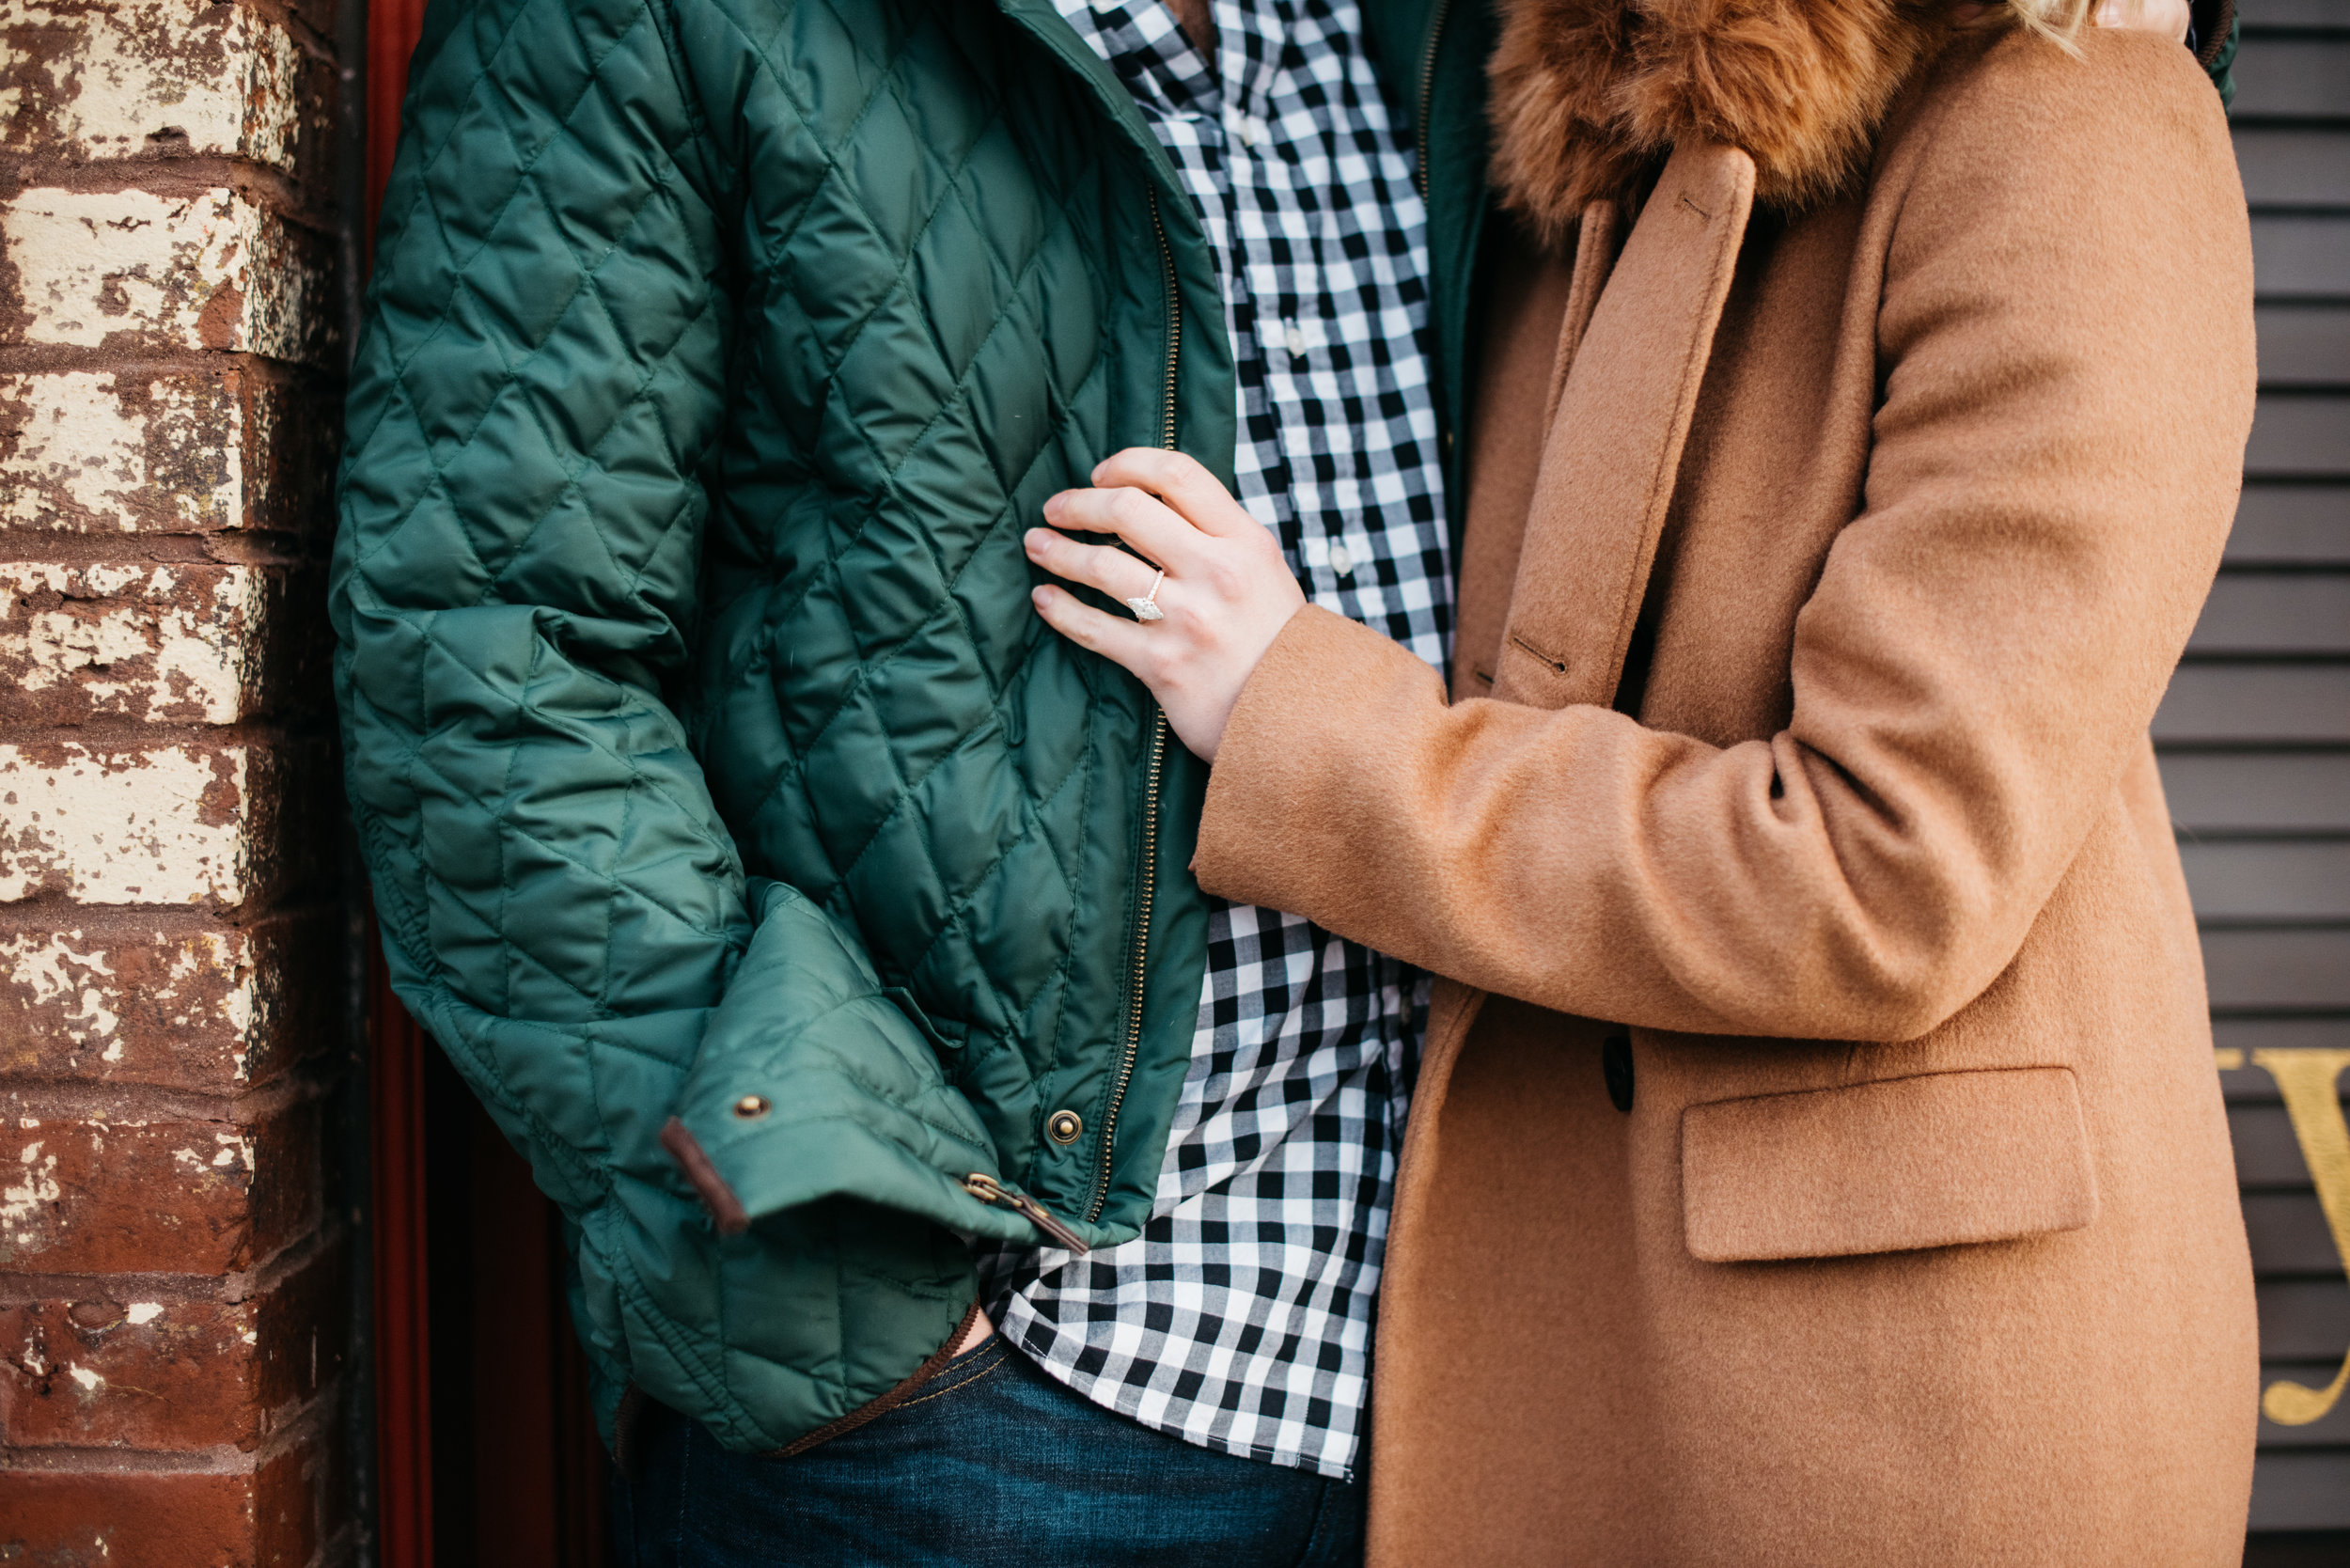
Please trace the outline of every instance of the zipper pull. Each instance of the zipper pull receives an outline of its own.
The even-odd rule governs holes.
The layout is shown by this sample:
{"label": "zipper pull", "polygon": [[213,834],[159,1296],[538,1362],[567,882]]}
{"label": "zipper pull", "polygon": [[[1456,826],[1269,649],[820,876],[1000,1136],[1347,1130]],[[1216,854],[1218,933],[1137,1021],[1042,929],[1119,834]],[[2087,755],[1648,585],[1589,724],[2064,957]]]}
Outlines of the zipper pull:
{"label": "zipper pull", "polygon": [[1040,1203],[1033,1199],[1005,1188],[993,1177],[982,1172],[972,1172],[963,1179],[962,1184],[966,1192],[982,1202],[1010,1208],[1025,1217],[1058,1247],[1080,1255],[1089,1252],[1089,1247],[1074,1231],[1055,1217]]}

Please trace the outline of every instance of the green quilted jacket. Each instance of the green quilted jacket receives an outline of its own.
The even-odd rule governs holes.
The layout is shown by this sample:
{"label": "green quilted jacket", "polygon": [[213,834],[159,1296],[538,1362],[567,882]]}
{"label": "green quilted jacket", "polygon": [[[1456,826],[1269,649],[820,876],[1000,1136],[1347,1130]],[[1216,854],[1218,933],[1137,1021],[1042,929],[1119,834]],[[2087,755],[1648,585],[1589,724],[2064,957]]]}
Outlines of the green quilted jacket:
{"label": "green quilted jacket", "polygon": [[[880,1409],[951,1338],[977,1291],[967,1240],[1120,1242],[1147,1217],[1190,1046],[1204,957],[1205,902],[1187,870],[1204,776],[1130,676],[1054,636],[1032,614],[1020,536],[1047,497],[1121,446],[1166,443],[1229,464],[1235,406],[1214,264],[1177,177],[1115,76],[1042,0],[440,0],[417,49],[352,384],[333,598],[349,789],[398,993],[448,1053],[565,1214],[575,1249],[572,1308],[594,1369],[607,1437],[628,1387],[702,1420],[734,1450],[788,1450]],[[1419,79],[1425,5],[1385,23]],[[1474,55],[1466,53],[1464,152],[1479,156]]]}
{"label": "green quilted jacket", "polygon": [[[976,1296],[968,1240],[1104,1245],[1134,1236],[1148,1213],[1189,1049],[1203,963],[1204,900],[1186,870],[1204,778],[1135,681],[1053,635],[1030,611],[1020,530],[1112,449],[1161,442],[1229,464],[1235,404],[1214,263],[1177,177],[1115,76],[1041,0],[435,0],[416,54],[352,379],[332,597],[348,786],[397,993],[448,1053],[566,1215],[575,1263],[571,1295],[608,1440],[631,1387],[706,1423],[729,1449],[790,1450],[875,1414],[933,1365]],[[1369,47],[1428,157],[1435,384],[1444,429],[1458,429],[1483,189],[1482,67],[1493,27],[1482,0],[1364,0]]]}

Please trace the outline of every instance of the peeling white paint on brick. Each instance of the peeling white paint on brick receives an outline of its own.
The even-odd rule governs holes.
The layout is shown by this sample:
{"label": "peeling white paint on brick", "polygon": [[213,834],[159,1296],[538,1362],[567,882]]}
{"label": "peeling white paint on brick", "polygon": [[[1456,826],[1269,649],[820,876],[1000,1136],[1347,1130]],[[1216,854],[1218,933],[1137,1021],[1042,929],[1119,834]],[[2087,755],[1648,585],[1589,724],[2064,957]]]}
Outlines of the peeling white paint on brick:
{"label": "peeling white paint on brick", "polygon": [[111,372],[74,371],[0,376],[0,406],[8,409],[16,437],[13,449],[0,454],[0,523],[48,528],[135,530],[141,527],[223,528],[238,525],[247,508],[244,415],[241,400],[212,381],[166,377],[123,384]]}
{"label": "peeling white paint on brick", "polygon": [[[247,1046],[257,1013],[257,992],[261,977],[246,958],[242,943],[224,933],[205,933],[173,957],[166,971],[166,982],[150,993],[157,1001],[175,1001],[193,981],[201,992],[201,1005],[227,1027],[237,1043],[231,1054],[236,1080],[246,1079]],[[197,1022],[193,1010],[171,1015],[174,1027],[186,1029]],[[215,991],[202,985],[203,980],[228,976],[227,989]]]}
{"label": "peeling white paint on brick", "polygon": [[74,744],[42,747],[38,757],[22,746],[0,745],[0,902],[18,900],[47,887],[86,902],[181,904],[212,900],[230,904],[243,902],[248,879],[247,831],[255,814],[243,746],[98,753]]}
{"label": "peeling white paint on brick", "polygon": [[68,1375],[86,1393],[95,1393],[105,1382],[103,1376],[92,1370],[78,1366],[70,1366],[67,1370]]}
{"label": "peeling white paint on brick", "polygon": [[18,273],[26,342],[98,346],[243,349],[289,360],[312,354],[326,319],[325,280],[279,217],[224,186],[195,196],[162,196],[144,191],[84,192],[36,186],[0,206],[0,243]]}
{"label": "peeling white paint on brick", "polygon": [[242,1133],[215,1133],[213,1137],[216,1147],[210,1155],[196,1148],[180,1148],[173,1151],[173,1163],[192,1174],[201,1175],[215,1171],[249,1174],[254,1170],[254,1142],[250,1137]]}
{"label": "peeling white paint on brick", "polygon": [[44,1141],[37,1140],[26,1145],[18,1156],[23,1171],[13,1182],[0,1175],[0,1239],[14,1243],[25,1243],[38,1239],[29,1227],[41,1204],[57,1202],[63,1190],[55,1178],[59,1157],[43,1153]]}
{"label": "peeling white paint on brick", "polygon": [[86,158],[122,158],[162,144],[190,151],[244,156],[289,169],[296,135],[302,50],[285,27],[244,8],[190,6],[187,0],[118,0],[104,8],[14,0],[8,18],[24,35],[47,34],[43,50],[18,48],[0,40],[0,124],[10,127],[10,144],[62,144],[69,155]]}
{"label": "peeling white paint on brick", "polygon": [[249,1083],[257,1050],[266,1049],[279,1022],[279,996],[289,978],[281,950],[270,944],[263,957],[247,933],[227,929],[166,932],[118,928],[103,935],[54,925],[0,934],[0,1074],[114,1075],[117,1070],[142,1080],[193,1074],[216,1091]]}
{"label": "peeling white paint on brick", "polygon": [[[131,717],[227,723],[243,716],[247,694],[258,684],[257,657],[264,631],[266,599],[261,574],[241,566],[191,569],[159,565],[81,565],[0,562],[0,675],[29,694],[72,683],[96,711]],[[30,610],[26,602],[55,606]]]}
{"label": "peeling white paint on brick", "polygon": [[[242,945],[222,933],[206,933],[198,939],[206,956],[201,962],[192,949],[174,958],[168,972],[171,983],[154,993],[160,999],[175,999],[180,986],[202,973],[233,975],[235,982],[223,994],[210,1001],[240,1041],[249,1037],[256,1016],[258,976],[253,966],[245,961]],[[177,1016],[175,1022],[185,1027],[190,1019],[185,1013]],[[242,1066],[243,1052],[240,1049],[237,1059]]]}
{"label": "peeling white paint on brick", "polygon": [[130,1303],[126,1310],[126,1319],[133,1326],[143,1326],[154,1321],[164,1310],[162,1304],[150,1302]]}
{"label": "peeling white paint on brick", "polygon": [[[103,953],[85,954],[67,945],[81,938],[80,931],[61,933],[23,933],[0,940],[0,971],[37,1006],[63,998],[73,1004],[59,1026],[76,1044],[111,1041],[122,1019],[105,1004],[115,995],[111,985],[91,982],[111,979],[113,971]],[[109,1043],[104,1059],[118,1060],[119,1042]]]}

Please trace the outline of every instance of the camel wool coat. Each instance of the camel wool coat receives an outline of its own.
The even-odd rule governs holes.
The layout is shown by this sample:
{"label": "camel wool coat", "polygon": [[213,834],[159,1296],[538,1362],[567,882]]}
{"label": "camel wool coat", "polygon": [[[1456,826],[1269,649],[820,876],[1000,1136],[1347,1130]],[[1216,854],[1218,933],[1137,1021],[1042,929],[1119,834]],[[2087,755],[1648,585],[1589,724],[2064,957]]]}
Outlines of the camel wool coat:
{"label": "camel wool coat", "polygon": [[1245,688],[1214,765],[1195,866],[1209,891],[1300,914],[1439,976],[1393,1214],[1375,1354],[1370,1561],[1377,1565],[2217,1565],[2239,1560],[2258,1398],[2253,1294],[2193,924],[2147,729],[2215,573],[2234,507],[2255,387],[2248,226],[2219,102],[2186,51],[2146,33],[2085,33],[2076,54],[2016,30],[1950,32],[1917,8],[1840,0],[1683,0],[1638,12],[1600,0],[1525,0],[1506,8],[1495,68],[1496,172],[1524,239],[1492,271],[1451,682],[1373,631],[1313,607],[1297,613]]}

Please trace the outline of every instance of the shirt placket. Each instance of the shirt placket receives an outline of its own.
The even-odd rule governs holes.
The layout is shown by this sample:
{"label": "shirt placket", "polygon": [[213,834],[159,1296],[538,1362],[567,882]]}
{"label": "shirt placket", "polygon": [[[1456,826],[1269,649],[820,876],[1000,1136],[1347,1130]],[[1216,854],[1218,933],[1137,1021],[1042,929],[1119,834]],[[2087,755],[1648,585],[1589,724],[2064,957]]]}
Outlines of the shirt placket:
{"label": "shirt placket", "polygon": [[1322,202],[1300,200],[1300,184],[1328,193],[1338,187],[1311,165],[1326,155],[1329,110],[1315,111],[1292,80],[1282,39],[1273,30],[1286,24],[1286,7],[1248,7],[1223,0],[1217,13],[1236,46],[1228,50],[1225,124],[1236,147],[1231,164],[1237,271],[1242,271],[1253,308],[1265,408],[1283,472],[1284,542],[1291,565],[1315,601],[1337,609],[1364,552],[1349,542],[1326,475],[1340,455],[1332,422],[1343,416],[1328,357],[1329,336],[1319,228],[1329,220]]}

